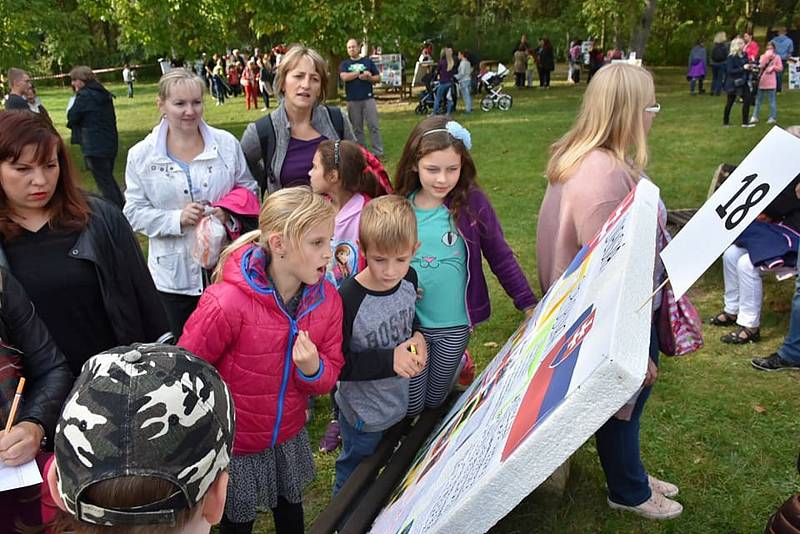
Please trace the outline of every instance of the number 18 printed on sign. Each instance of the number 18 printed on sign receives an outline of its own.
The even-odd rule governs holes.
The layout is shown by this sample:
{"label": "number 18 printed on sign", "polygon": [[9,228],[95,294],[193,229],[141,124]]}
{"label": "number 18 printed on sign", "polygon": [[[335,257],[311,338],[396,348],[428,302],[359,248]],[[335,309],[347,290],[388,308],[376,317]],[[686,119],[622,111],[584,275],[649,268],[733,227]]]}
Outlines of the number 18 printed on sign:
{"label": "number 18 printed on sign", "polygon": [[792,156],[800,151],[800,139],[775,126],[747,156],[723,184],[689,221],[682,230],[662,251],[661,258],[667,271],[676,299],[680,298],[722,253],[769,204],[800,172],[800,160]]}

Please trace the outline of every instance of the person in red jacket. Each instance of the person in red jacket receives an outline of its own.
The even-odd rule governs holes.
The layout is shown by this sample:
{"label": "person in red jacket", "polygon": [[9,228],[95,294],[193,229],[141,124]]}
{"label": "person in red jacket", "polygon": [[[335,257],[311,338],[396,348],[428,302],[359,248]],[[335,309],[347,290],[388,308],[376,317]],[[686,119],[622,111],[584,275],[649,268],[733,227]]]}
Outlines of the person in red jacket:
{"label": "person in red jacket", "polygon": [[226,507],[220,530],[223,534],[251,532],[257,509],[272,508],[277,533],[303,532],[302,489],[314,478],[314,465],[305,424],[305,411],[309,395],[323,395],[334,387],[344,362],[342,352],[342,305],[337,290],[323,278],[331,256],[330,242],[333,236],[335,212],[332,204],[306,187],[292,187],[273,193],[265,201],[259,216],[259,229],[242,236],[223,252],[214,275],[215,283],[208,287],[186,324],[179,344],[216,367],[231,390],[236,410],[236,426]]}

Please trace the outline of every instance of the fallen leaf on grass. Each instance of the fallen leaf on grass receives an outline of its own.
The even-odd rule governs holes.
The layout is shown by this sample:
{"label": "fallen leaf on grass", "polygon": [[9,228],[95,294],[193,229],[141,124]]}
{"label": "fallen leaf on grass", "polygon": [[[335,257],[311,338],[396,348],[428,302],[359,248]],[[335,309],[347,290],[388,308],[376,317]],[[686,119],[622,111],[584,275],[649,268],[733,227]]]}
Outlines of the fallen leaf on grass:
{"label": "fallen leaf on grass", "polygon": [[766,413],[766,408],[759,404],[757,404],[753,406],[754,410],[759,413]]}
{"label": "fallen leaf on grass", "polygon": [[498,347],[498,343],[493,341],[489,341],[484,343],[483,346],[489,348],[496,348]]}

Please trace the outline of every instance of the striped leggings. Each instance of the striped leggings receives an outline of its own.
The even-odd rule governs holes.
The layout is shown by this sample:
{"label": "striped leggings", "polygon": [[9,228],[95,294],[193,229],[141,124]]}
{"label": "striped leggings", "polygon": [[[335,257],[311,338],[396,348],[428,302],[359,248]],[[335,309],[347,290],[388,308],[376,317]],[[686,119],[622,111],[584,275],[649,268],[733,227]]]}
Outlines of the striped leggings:
{"label": "striped leggings", "polygon": [[469,340],[470,330],[468,325],[454,327],[438,328],[418,328],[426,339],[428,352],[427,364],[421,373],[411,379],[409,389],[409,401],[408,416],[413,417],[421,413],[424,408],[433,408],[442,404],[453,387],[456,377],[455,375]]}

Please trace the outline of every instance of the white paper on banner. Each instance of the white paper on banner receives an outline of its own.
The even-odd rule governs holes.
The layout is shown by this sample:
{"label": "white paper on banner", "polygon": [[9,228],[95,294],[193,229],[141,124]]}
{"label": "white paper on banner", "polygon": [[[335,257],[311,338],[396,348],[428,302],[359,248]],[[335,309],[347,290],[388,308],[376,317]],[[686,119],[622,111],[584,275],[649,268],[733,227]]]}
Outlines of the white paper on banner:
{"label": "white paper on banner", "polygon": [[38,484],[42,482],[40,471],[36,462],[33,460],[22,465],[13,467],[7,466],[0,460],[0,492],[9,490]]}
{"label": "white paper on banner", "polygon": [[419,451],[408,472],[371,528],[377,534],[481,533],[489,529],[540,484],[638,391],[646,374],[652,311],[639,306],[652,291],[658,190],[650,181],[644,181],[621,203],[591,242],[582,248],[569,267],[538,304],[535,316],[523,323],[467,391],[460,398]]}
{"label": "white paper on banner", "polygon": [[800,172],[800,159],[793,156],[800,153],[800,139],[777,127],[773,127],[712,196],[703,205],[678,234],[661,252],[661,258],[667,271],[676,299],[681,297],[743,231]]}

